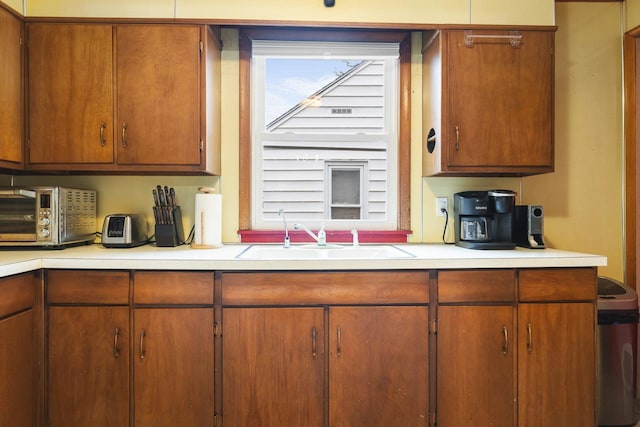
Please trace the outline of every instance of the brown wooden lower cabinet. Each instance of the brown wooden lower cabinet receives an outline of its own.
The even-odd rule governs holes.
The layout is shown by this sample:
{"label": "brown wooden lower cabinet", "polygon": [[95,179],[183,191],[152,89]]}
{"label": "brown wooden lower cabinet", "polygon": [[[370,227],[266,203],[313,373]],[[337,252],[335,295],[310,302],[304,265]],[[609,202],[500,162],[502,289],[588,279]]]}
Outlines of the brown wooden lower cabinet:
{"label": "brown wooden lower cabinet", "polygon": [[515,379],[516,356],[517,350],[515,344],[515,311],[513,306],[485,305],[487,306],[439,306],[438,311],[437,381],[438,427],[478,426],[513,427],[516,419]]}
{"label": "brown wooden lower cabinet", "polygon": [[214,277],[212,272],[139,271],[134,273],[133,290],[134,353],[133,357],[134,381],[133,423],[136,427],[189,426],[214,427],[214,326],[213,291]]}
{"label": "brown wooden lower cabinet", "polygon": [[[595,427],[596,332],[596,268],[551,268],[541,269],[449,270],[438,271],[228,272],[215,275],[211,272],[95,271],[49,270],[46,276],[46,388],[46,426],[118,426],[333,427],[491,426],[496,427],[538,427],[542,426]],[[0,426],[33,426],[37,392],[33,341],[21,339],[33,330],[33,281],[18,282],[9,288],[0,278],[0,295],[8,292],[19,306],[8,307],[0,297],[0,334],[0,362],[0,375],[11,380],[0,383],[0,398],[14,409],[0,419]],[[29,285],[32,293],[15,291]]]}
{"label": "brown wooden lower cabinet", "polygon": [[293,308],[289,307],[255,307],[251,308],[223,308],[223,363],[222,377],[224,426],[277,426],[324,427],[324,406],[325,341],[323,309],[318,307]]}
{"label": "brown wooden lower cabinet", "polygon": [[214,426],[213,317],[213,308],[136,308],[134,312],[136,351],[134,355],[134,423],[135,427],[184,426]]}
{"label": "brown wooden lower cabinet", "polygon": [[48,425],[52,427],[81,426],[123,426],[128,424],[129,416],[129,307],[91,306],[53,306],[48,308]]}
{"label": "brown wooden lower cabinet", "polygon": [[29,427],[37,425],[38,404],[36,380],[37,376],[36,371],[35,321],[34,308],[35,276],[31,273],[27,273],[0,279],[0,402],[1,408],[0,427]]}
{"label": "brown wooden lower cabinet", "polygon": [[451,427],[460,425],[538,427],[543,426],[592,427],[596,425],[595,402],[596,385],[595,328],[596,271],[592,268],[566,269],[443,271],[438,273],[437,396],[437,427]]}
{"label": "brown wooden lower cabinet", "polygon": [[428,386],[429,382],[428,361],[428,306],[351,306],[347,307],[329,307],[329,425],[333,427],[372,426],[397,426],[410,427],[427,425],[429,420]]}
{"label": "brown wooden lower cabinet", "polygon": [[[263,426],[342,426],[347,427],[370,426],[427,426],[429,421],[429,387],[428,356],[429,342],[428,274],[397,272],[393,286],[389,286],[389,272],[349,273],[300,273],[224,274],[222,281],[222,317],[223,327],[222,350],[222,413],[226,427]],[[275,294],[281,298],[279,302],[271,301]]]}
{"label": "brown wooden lower cabinet", "polygon": [[129,316],[129,273],[124,271],[89,271],[51,270],[46,273],[47,360],[47,425],[51,427],[102,426],[127,425],[129,421],[129,391],[130,387],[129,370],[130,339]]}
{"label": "brown wooden lower cabinet", "polygon": [[52,427],[141,426],[214,426],[213,272],[149,272],[99,271],[50,270],[47,274],[46,298],[47,326],[47,388],[47,425]]}
{"label": "brown wooden lower cabinet", "polygon": [[557,425],[572,427],[595,426],[596,411],[595,388],[595,352],[594,325],[595,320],[593,303],[547,303],[543,304],[521,304],[518,309],[519,326],[518,365],[519,427],[531,427]]}

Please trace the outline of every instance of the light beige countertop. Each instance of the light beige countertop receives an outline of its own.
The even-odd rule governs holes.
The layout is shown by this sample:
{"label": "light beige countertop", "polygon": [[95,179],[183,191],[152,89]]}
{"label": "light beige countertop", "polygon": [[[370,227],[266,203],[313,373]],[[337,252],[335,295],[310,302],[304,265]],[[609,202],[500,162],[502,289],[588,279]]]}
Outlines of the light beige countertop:
{"label": "light beige countertop", "polygon": [[[150,245],[123,249],[105,248],[98,244],[75,247],[58,250],[0,250],[0,278],[41,268],[54,269],[129,269],[152,270],[217,270],[234,271],[267,270],[370,270],[393,269],[452,269],[497,268],[595,267],[607,265],[607,258],[603,256],[551,249],[475,250],[461,248],[453,245],[435,244],[415,244],[393,245],[414,256],[403,258],[381,259],[363,258],[351,259],[345,250],[345,257],[290,259],[285,258],[241,259],[235,258],[250,246],[243,244],[229,244],[217,249],[193,249],[186,245],[172,248],[158,247]],[[282,250],[280,245],[271,245],[276,250]]]}

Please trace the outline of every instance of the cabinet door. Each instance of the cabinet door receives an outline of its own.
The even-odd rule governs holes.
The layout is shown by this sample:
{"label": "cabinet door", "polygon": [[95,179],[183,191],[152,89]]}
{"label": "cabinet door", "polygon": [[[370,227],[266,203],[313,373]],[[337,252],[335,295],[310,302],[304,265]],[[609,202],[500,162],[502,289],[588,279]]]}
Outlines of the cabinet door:
{"label": "cabinet door", "polygon": [[440,306],[438,310],[437,387],[438,406],[437,423],[439,427],[478,426],[510,427],[515,425],[515,383],[516,342],[514,306]]}
{"label": "cabinet door", "polygon": [[28,159],[30,164],[95,163],[112,163],[114,159],[112,128],[113,124],[112,57],[112,29],[111,25],[33,23],[28,25],[28,69],[29,101]]}
{"label": "cabinet door", "polygon": [[559,426],[574,427],[584,427],[595,426],[595,380],[596,376],[595,353],[595,309],[593,303],[549,303],[547,304],[520,304],[518,318],[519,329],[518,362],[519,427]]}
{"label": "cabinet door", "polygon": [[372,306],[368,307],[331,307],[329,317],[330,345],[329,368],[329,423],[330,427],[417,426],[428,426],[429,416],[428,385],[429,381],[428,364],[428,306]]}
{"label": "cabinet door", "polygon": [[52,427],[85,426],[123,426],[129,424],[129,311],[127,307],[73,307],[53,306],[48,308],[48,425]]}
{"label": "cabinet door", "polygon": [[36,404],[34,358],[35,360],[33,336],[33,314],[32,309],[0,321],[0,372],[0,399],[3,409],[0,418],[0,427],[27,427],[35,425]]}
{"label": "cabinet door", "polygon": [[23,157],[22,152],[23,115],[22,56],[22,25],[21,20],[0,8],[0,59],[0,91],[3,95],[0,105],[0,162],[5,161],[11,166],[18,167],[22,166]]}
{"label": "cabinet door", "polygon": [[134,407],[136,427],[187,426],[213,426],[214,419],[213,326],[213,308],[137,308],[134,313],[136,348],[134,359],[135,396]]}
{"label": "cabinet door", "polygon": [[202,93],[200,66],[201,26],[141,25],[118,25],[116,29],[116,81],[117,87],[116,128],[118,136],[118,163],[125,165],[199,165],[201,158],[200,142],[201,106]]}
{"label": "cabinet door", "polygon": [[325,381],[325,360],[323,322],[323,308],[223,308],[223,375],[222,386],[224,425],[231,427],[259,426],[264,427],[320,427],[325,425],[324,411]]}
{"label": "cabinet door", "polygon": [[[501,168],[506,172],[515,167],[553,167],[553,110],[552,106],[553,56],[553,32],[520,31],[521,39],[519,47],[512,47],[508,39],[495,38],[475,39],[471,48],[465,45],[465,31],[452,31],[447,33],[445,79],[447,88],[444,93],[447,114],[443,116],[443,138],[447,143],[448,167]],[[510,32],[483,31],[473,30],[473,36],[508,36]]]}

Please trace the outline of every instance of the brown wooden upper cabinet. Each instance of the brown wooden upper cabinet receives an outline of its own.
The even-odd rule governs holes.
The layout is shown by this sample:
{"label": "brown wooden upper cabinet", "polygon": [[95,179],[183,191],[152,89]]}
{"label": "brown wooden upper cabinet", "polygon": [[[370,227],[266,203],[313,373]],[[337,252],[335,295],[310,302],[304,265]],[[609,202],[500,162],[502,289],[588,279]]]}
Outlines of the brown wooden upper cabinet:
{"label": "brown wooden upper cabinet", "polygon": [[34,170],[108,171],[123,172],[169,172],[219,174],[220,168],[219,90],[220,82],[220,49],[219,38],[211,27],[199,25],[142,24],[123,24],[29,23],[27,27],[28,41],[28,168]]}
{"label": "brown wooden upper cabinet", "polygon": [[23,25],[19,18],[0,7],[0,60],[0,91],[2,98],[0,105],[0,167],[12,169],[21,169],[23,165],[23,80],[22,76],[23,72],[22,59],[23,45],[22,41]]}
{"label": "brown wooden upper cabinet", "polygon": [[553,127],[554,31],[443,30],[423,34],[423,176],[511,175],[520,176],[552,172],[554,167]]}

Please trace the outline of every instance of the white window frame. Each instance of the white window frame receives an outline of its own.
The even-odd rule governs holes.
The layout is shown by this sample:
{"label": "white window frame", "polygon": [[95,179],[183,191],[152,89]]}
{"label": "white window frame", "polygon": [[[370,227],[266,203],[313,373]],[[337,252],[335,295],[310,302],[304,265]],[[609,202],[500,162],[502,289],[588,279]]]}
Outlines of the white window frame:
{"label": "white window frame", "polygon": [[[280,208],[287,212],[286,206],[275,207],[268,212],[264,212],[262,162],[263,143],[267,138],[272,142],[276,136],[266,131],[264,106],[265,92],[265,59],[269,56],[302,58],[309,57],[310,53],[334,59],[376,59],[385,58],[385,74],[384,97],[385,121],[383,134],[375,134],[329,135],[342,141],[364,142],[385,140],[387,145],[386,208],[386,218],[382,220],[370,220],[365,218],[353,221],[343,220],[330,220],[330,214],[325,205],[325,218],[315,221],[303,220],[305,224],[313,228],[318,228],[323,225],[328,229],[352,229],[388,230],[397,228],[399,199],[398,188],[399,175],[398,160],[399,105],[400,78],[399,43],[359,42],[305,42],[253,40],[251,63],[251,124],[252,146],[252,184],[251,199],[252,228],[257,230],[279,228],[283,219],[276,214]],[[303,134],[304,141],[326,141],[328,135]],[[281,141],[301,140],[301,134],[280,134],[276,137]],[[291,54],[292,46],[298,46],[303,53]],[[287,217],[288,221],[295,222],[296,217]],[[368,192],[368,185],[363,188],[364,195]]]}

